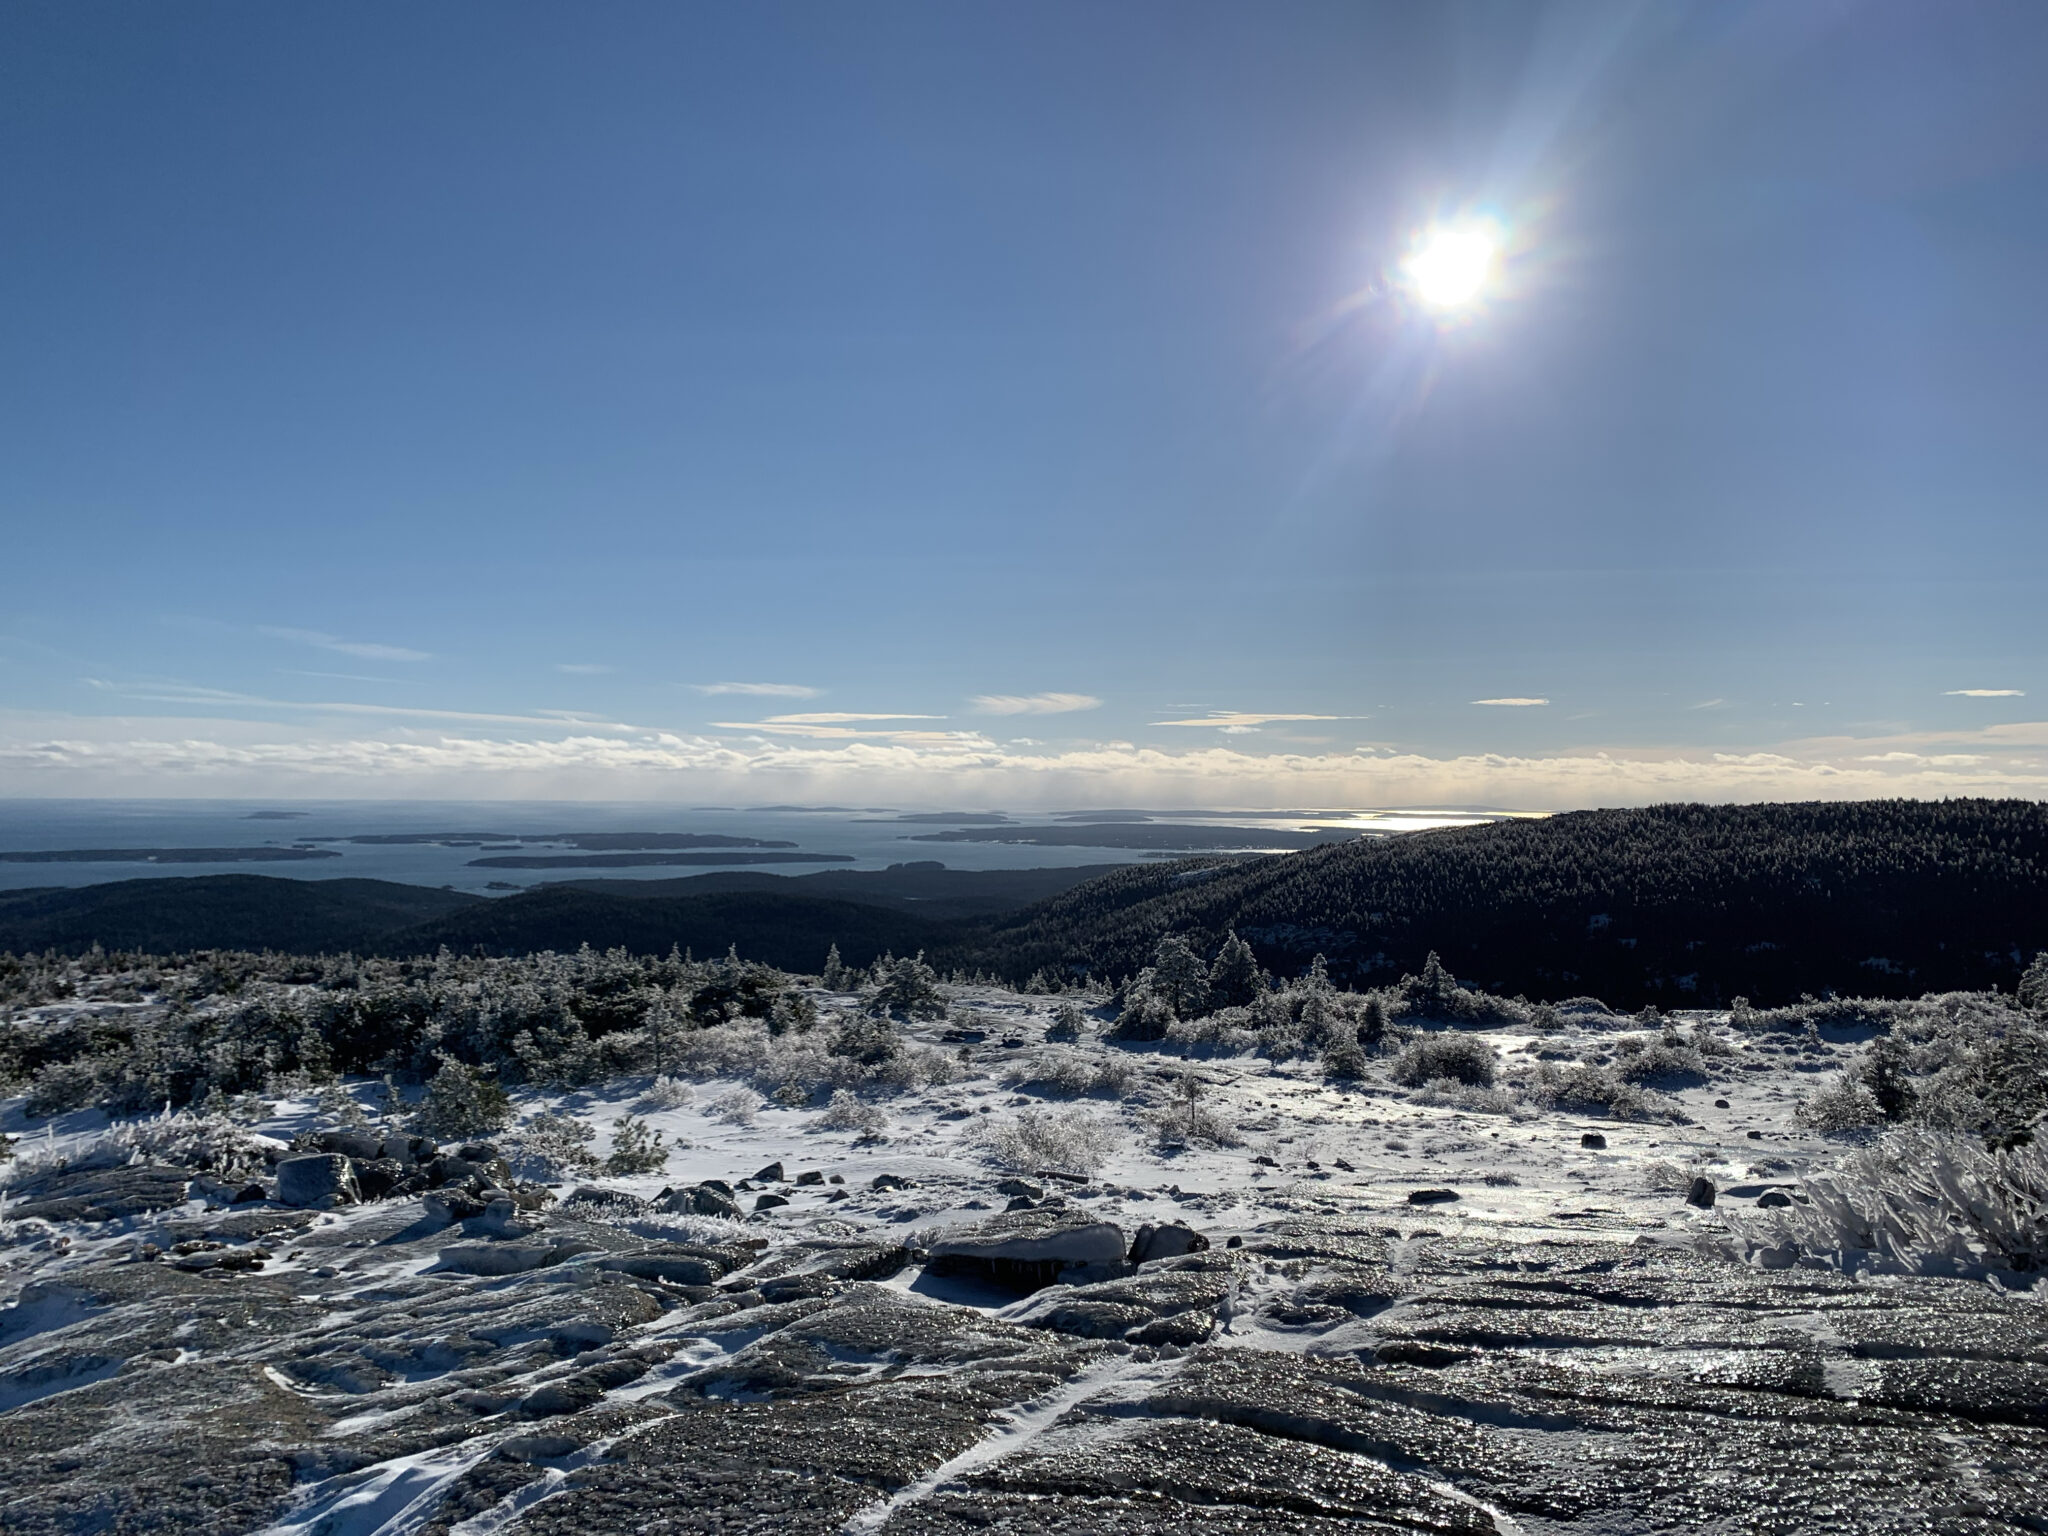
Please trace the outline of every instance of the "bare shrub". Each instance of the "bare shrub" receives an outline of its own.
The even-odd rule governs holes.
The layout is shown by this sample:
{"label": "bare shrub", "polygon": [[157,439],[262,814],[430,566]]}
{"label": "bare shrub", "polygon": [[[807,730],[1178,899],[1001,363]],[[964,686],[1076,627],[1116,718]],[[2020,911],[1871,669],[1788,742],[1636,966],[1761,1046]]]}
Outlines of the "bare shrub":
{"label": "bare shrub", "polygon": [[1152,1117],[1151,1122],[1162,1144],[1171,1146],[1204,1145],[1224,1147],[1242,1145],[1243,1137],[1230,1122],[1204,1102],[1205,1086],[1193,1071],[1182,1073],[1176,1081],[1173,1095],[1166,1106]]}

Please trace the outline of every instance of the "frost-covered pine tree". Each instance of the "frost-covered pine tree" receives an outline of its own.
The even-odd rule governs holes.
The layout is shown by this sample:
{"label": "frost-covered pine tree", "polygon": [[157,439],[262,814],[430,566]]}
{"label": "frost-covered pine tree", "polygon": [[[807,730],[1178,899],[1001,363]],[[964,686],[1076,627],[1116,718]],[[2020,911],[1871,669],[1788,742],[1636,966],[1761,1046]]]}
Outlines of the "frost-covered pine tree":
{"label": "frost-covered pine tree", "polygon": [[835,941],[830,947],[820,974],[820,982],[826,989],[834,991],[848,991],[858,985],[858,974],[845,965]]}
{"label": "frost-covered pine tree", "polygon": [[628,1115],[616,1121],[613,1128],[613,1149],[605,1161],[605,1172],[615,1176],[633,1176],[658,1172],[666,1165],[669,1155],[660,1132],[652,1129],[640,1118]]}
{"label": "frost-covered pine tree", "polygon": [[1385,1040],[1387,1028],[1387,1019],[1385,1009],[1379,997],[1375,995],[1367,998],[1359,1021],[1356,1037],[1357,1044],[1367,1050],[1377,1050]]}
{"label": "frost-covered pine tree", "polygon": [[511,1118],[510,1098],[494,1080],[442,1052],[438,1069],[428,1084],[426,1094],[412,1121],[416,1131],[441,1141],[486,1134],[502,1128]]}
{"label": "frost-covered pine tree", "polygon": [[1261,993],[1263,980],[1252,948],[1233,931],[1229,931],[1208,976],[1209,1002],[1215,1008],[1248,1006]]}
{"label": "frost-covered pine tree", "polygon": [[1161,939],[1155,951],[1151,973],[1150,991],[1179,1019],[1200,1018],[1207,1012],[1210,992],[1208,968],[1197,953],[1181,936],[1170,934]]}
{"label": "frost-covered pine tree", "polygon": [[2017,998],[2020,1006],[2048,1018],[2048,951],[2039,952],[2019,983]]}

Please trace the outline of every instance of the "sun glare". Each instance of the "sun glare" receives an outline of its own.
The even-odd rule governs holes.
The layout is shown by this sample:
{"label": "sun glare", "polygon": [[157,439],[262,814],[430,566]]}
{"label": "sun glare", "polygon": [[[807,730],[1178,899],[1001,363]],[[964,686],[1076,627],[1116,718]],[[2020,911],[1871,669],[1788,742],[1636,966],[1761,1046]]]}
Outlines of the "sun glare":
{"label": "sun glare", "polygon": [[1502,247],[1501,227],[1485,219],[1453,225],[1435,225],[1420,234],[1402,269],[1416,298],[1429,309],[1455,312],[1469,307],[1483,297],[1496,272]]}

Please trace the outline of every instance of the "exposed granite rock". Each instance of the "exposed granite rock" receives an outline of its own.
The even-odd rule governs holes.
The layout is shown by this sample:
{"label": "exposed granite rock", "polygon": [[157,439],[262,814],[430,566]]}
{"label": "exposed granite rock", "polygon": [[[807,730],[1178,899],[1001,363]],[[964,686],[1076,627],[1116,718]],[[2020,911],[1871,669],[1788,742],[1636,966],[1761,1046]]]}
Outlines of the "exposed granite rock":
{"label": "exposed granite rock", "polygon": [[[647,1243],[572,1205],[548,1215],[547,1238],[455,1244],[410,1201],[369,1206],[143,1219],[131,1237],[197,1255],[272,1251],[263,1271],[127,1262],[113,1251],[16,1287],[0,1323],[0,1525],[12,1536],[161,1532],[246,1536],[280,1523],[350,1530],[367,1492],[431,1536],[483,1515],[504,1536],[681,1531],[836,1533],[857,1517],[880,1536],[988,1530],[1206,1536],[1519,1530],[1523,1533],[2039,1532],[2048,1494],[2048,1341],[2037,1300],[1952,1280],[1862,1284],[1828,1271],[1761,1272],[1671,1246],[1400,1237],[1360,1219],[1298,1217],[1245,1234],[1245,1244],[1123,1266],[1123,1238],[1086,1284],[1052,1284],[1001,1316],[900,1289],[907,1250],[879,1235],[769,1237],[769,1247]],[[1051,1207],[968,1229],[968,1256],[1088,1229],[1084,1215]],[[549,1255],[535,1266],[479,1275],[434,1263],[443,1250]]]}
{"label": "exposed granite rock", "polygon": [[1002,1213],[948,1234],[930,1246],[930,1264],[939,1273],[977,1274],[1001,1282],[1026,1285],[1049,1284],[1067,1269],[1119,1264],[1125,1257],[1126,1239],[1120,1227],[1090,1217],[1086,1212],[1056,1205]]}

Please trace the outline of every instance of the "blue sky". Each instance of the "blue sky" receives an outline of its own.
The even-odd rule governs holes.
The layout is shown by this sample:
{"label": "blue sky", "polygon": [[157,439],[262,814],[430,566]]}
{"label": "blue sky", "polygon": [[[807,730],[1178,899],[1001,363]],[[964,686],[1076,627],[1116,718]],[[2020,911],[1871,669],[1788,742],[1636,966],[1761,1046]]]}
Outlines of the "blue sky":
{"label": "blue sky", "polygon": [[[1581,804],[1880,793],[2048,793],[2048,430],[2048,97],[2048,11],[2034,4],[999,5],[19,4],[0,16],[0,520],[9,579],[0,621],[0,794],[839,796],[997,804]],[[1483,213],[1508,250],[1476,310],[1428,313],[1399,280],[1418,231]]]}

